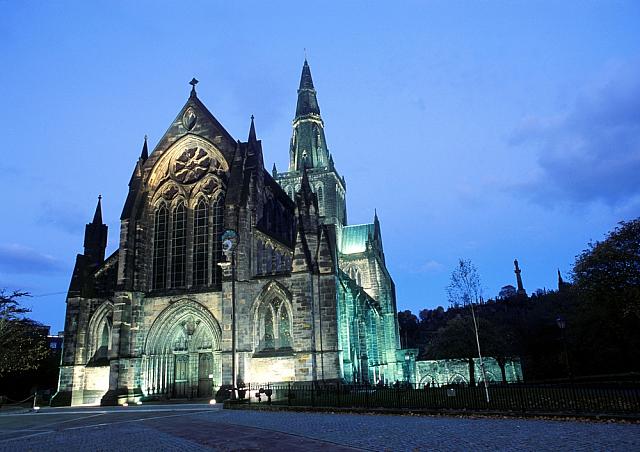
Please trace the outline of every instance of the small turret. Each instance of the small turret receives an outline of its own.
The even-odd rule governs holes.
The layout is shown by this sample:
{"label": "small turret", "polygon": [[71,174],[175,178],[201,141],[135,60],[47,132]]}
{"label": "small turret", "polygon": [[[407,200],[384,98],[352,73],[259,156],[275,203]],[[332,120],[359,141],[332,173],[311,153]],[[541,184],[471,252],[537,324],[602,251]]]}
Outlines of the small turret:
{"label": "small turret", "polygon": [[98,195],[98,201],[92,222],[86,225],[84,239],[84,254],[89,260],[91,264],[99,264],[104,261],[107,239],[108,227],[103,223],[102,216],[101,201],[102,197]]}
{"label": "small turret", "polygon": [[148,147],[147,140],[148,138],[146,134],[144,137],[144,142],[140,157],[140,161],[141,159],[143,163],[148,159],[149,152],[148,154]]}

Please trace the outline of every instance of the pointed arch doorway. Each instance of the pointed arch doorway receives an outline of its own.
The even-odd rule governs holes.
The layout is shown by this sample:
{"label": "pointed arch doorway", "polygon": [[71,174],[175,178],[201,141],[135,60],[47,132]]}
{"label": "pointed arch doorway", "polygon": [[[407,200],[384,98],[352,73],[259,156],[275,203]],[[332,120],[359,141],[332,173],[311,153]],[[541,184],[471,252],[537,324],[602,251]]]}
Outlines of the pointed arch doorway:
{"label": "pointed arch doorway", "polygon": [[221,332],[218,322],[206,307],[192,300],[179,300],[163,311],[152,325],[145,345],[145,358],[143,362],[144,388],[149,396],[177,398],[209,398],[221,384],[221,373],[220,344]]}

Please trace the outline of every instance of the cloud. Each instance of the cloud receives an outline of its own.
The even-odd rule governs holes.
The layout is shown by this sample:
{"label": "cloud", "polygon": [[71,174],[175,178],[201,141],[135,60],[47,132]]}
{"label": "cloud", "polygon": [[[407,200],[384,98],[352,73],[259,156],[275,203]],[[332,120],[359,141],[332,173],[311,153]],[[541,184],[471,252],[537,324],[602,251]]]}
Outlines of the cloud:
{"label": "cloud", "polygon": [[0,245],[0,272],[15,274],[31,274],[58,273],[66,270],[62,262],[52,256],[42,253],[30,248],[17,244]]}
{"label": "cloud", "polygon": [[547,117],[530,117],[525,119],[511,136],[510,144],[515,147],[528,147],[537,150],[537,170],[518,187],[530,194],[533,199],[544,204],[552,204],[559,201],[574,204],[601,202],[612,207],[618,207],[633,203],[640,195],[640,75],[640,62],[612,67],[604,77],[581,91],[571,108],[560,114]]}
{"label": "cloud", "polygon": [[420,266],[416,269],[416,273],[437,273],[443,270],[445,266],[441,263],[433,259],[426,262]]}

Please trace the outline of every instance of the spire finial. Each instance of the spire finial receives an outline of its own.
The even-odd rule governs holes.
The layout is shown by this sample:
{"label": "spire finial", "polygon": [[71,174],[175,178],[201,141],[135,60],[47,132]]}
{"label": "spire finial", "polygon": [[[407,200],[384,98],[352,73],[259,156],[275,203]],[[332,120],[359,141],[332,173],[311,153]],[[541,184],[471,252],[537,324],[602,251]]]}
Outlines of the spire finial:
{"label": "spire finial", "polygon": [[102,197],[100,193],[98,196],[98,201],[94,215],[92,223],[95,224],[102,224],[102,220],[101,201]]}
{"label": "spire finial", "polygon": [[196,86],[199,82],[194,76],[191,81],[189,83],[192,87],[191,91],[191,95],[194,96],[196,95],[196,90],[195,88]]}
{"label": "spire finial", "polygon": [[257,141],[256,133],[255,128],[254,119],[254,115],[251,115],[251,122],[248,140],[250,142]]}
{"label": "spire finial", "polygon": [[305,62],[307,61],[307,51],[306,47],[303,49]]}
{"label": "spire finial", "polygon": [[146,161],[148,157],[148,145],[147,143],[148,137],[145,133],[144,137],[144,141],[143,146],[140,157],[143,161]]}

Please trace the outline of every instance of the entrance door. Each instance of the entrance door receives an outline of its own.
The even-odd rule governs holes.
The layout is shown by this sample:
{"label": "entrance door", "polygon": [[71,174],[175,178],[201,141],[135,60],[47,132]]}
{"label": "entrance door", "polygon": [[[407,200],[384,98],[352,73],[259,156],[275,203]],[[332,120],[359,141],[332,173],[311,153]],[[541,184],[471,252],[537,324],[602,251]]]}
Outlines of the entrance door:
{"label": "entrance door", "polygon": [[199,378],[198,383],[198,397],[211,397],[212,393],[213,377],[213,358],[211,353],[199,353],[199,359],[198,374]]}
{"label": "entrance door", "polygon": [[175,367],[174,396],[176,398],[186,398],[188,394],[187,390],[188,388],[188,364],[189,358],[188,354],[184,353],[175,355]]}

